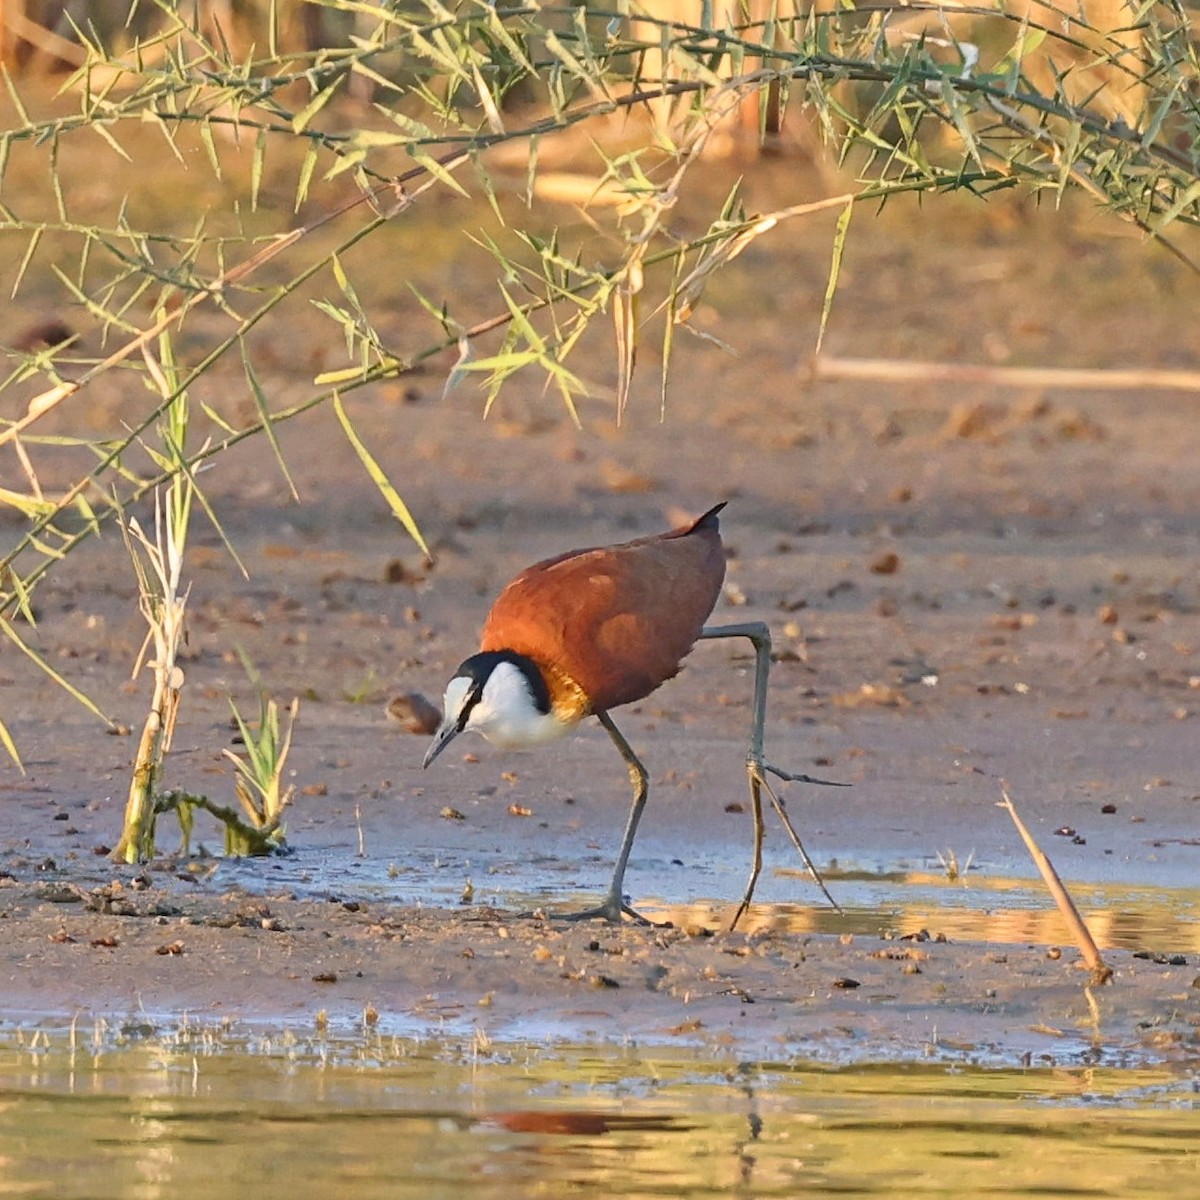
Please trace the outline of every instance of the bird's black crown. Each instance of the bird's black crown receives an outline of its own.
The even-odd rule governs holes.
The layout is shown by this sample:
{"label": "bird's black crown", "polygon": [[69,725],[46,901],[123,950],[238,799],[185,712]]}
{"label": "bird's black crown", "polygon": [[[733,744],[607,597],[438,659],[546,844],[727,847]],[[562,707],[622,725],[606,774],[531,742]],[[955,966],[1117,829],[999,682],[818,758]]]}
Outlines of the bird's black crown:
{"label": "bird's black crown", "polygon": [[526,677],[535,706],[539,713],[549,714],[551,707],[551,698],[546,681],[538,665],[530,657],[508,650],[478,652],[463,661],[455,672],[455,677],[463,677],[472,681],[472,686],[460,715],[460,727],[464,726],[470,710],[479,699],[487,680],[498,665],[505,662],[512,664]]}

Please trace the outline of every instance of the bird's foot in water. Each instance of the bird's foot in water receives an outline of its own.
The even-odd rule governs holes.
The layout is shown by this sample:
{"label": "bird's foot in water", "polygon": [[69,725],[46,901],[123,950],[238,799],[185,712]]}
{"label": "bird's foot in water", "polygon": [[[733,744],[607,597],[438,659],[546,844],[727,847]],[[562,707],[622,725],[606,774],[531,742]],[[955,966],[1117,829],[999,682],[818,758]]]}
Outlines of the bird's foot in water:
{"label": "bird's foot in water", "polygon": [[646,927],[655,927],[656,923],[651,921],[623,901],[622,897],[609,894],[600,905],[579,911],[564,913],[548,913],[540,909],[535,913],[525,913],[521,916],[537,916],[554,920],[573,922],[602,919],[614,925],[622,924],[626,920],[633,924]]}
{"label": "bird's foot in water", "polygon": [[625,918],[638,926],[651,927],[654,923],[623,902],[613,902],[611,899],[596,907],[579,911],[554,915],[558,919],[571,922],[583,921],[602,918],[612,924],[621,924]]}

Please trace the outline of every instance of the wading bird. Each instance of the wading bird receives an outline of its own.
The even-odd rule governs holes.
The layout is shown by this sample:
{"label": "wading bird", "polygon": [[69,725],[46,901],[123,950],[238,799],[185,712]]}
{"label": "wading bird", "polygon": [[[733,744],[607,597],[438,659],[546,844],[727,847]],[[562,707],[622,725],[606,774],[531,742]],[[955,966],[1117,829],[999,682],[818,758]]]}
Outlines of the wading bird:
{"label": "wading bird", "polygon": [[770,629],[762,622],[705,627],[725,580],[725,560],[718,520],[723,502],[689,524],[668,532],[612,546],[574,550],[528,567],[500,593],[485,622],[479,651],[460,664],[445,691],[444,716],[422,763],[427,768],[458,734],[472,729],[499,748],[525,748],[553,741],[571,732],[585,716],[595,715],[627,764],[634,796],[609,890],[601,906],[570,917],[644,920],[624,901],[624,875],[649,788],[646,770],[610,716],[610,710],[645,698],[676,673],[697,640],[746,637],[755,648],[756,668],[751,731],[747,762],[754,826],[754,849],[750,878],[731,925],[736,925],[750,902],[761,869],[763,829],[761,792],[764,787],[799,853],[820,885],[820,880],[767,776],[813,784],[830,782],[784,771],[763,760],[763,737],[771,650]]}

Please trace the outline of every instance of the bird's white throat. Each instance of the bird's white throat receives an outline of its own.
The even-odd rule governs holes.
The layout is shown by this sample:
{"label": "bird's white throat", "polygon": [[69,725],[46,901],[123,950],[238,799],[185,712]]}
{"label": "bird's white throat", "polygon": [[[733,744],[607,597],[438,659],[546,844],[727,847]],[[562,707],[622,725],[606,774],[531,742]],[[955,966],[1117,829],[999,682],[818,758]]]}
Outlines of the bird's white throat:
{"label": "bird's white throat", "polygon": [[[520,748],[538,745],[563,737],[575,728],[575,722],[565,722],[552,714],[538,711],[529,681],[523,671],[512,662],[503,661],[496,664],[484,683],[480,697],[470,708],[464,729],[476,731],[492,744],[501,748]],[[445,695],[445,711],[448,717],[460,714],[473,686],[473,680],[457,675],[448,684]]]}

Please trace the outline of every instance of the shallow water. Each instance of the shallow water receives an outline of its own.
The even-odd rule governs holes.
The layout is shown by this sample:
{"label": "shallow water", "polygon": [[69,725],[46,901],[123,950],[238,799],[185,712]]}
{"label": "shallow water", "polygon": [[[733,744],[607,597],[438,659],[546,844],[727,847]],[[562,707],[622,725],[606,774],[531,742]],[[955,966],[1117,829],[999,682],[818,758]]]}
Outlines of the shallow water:
{"label": "shallow water", "polygon": [[[955,941],[972,941],[1006,945],[1070,945],[1073,937],[1040,880],[988,876],[960,881],[930,873],[908,871],[881,876],[865,873],[827,873],[826,882],[842,909],[841,914],[827,905],[774,903],[753,906],[739,926],[746,932],[760,929],[796,933],[827,933],[913,937],[925,933]],[[1200,889],[1074,883],[1069,890],[1100,949],[1118,949],[1162,955],[1200,953]],[[650,904],[643,909],[653,920],[720,926],[730,907],[701,903],[677,906]]]}
{"label": "shallow water", "polygon": [[367,1030],[324,1036],[240,1029],[157,1028],[148,1023],[48,1033],[0,1027],[0,1195],[78,1200],[118,1196],[132,1200],[295,1196],[414,1197],[573,1197],[1014,1196],[1162,1197],[1200,1193],[1200,1081],[1184,1069],[989,1070],[921,1064],[822,1069],[806,1064],[717,1061],[698,1051],[630,1047],[604,1049],[403,1040]]}
{"label": "shallow water", "polygon": [[[756,894],[759,900],[743,919],[740,929],[801,933],[912,935],[924,930],[957,941],[1040,945],[1071,944],[1072,937],[1040,879],[964,864],[958,874],[936,862],[916,867],[895,865],[874,870],[846,865],[824,865],[822,875],[841,912],[824,903],[807,874],[788,866],[765,872]],[[285,885],[301,896],[348,892],[359,898],[400,903],[454,905],[470,880],[474,903],[518,910],[570,910],[594,904],[607,882],[608,862],[602,859],[591,890],[563,871],[552,881],[536,861],[510,865],[500,878],[478,862],[448,860],[411,866],[399,873],[376,861],[348,858],[314,861],[307,855],[274,863],[268,874],[238,861],[222,862],[222,879],[256,890]],[[1116,882],[1073,881],[1069,888],[1099,948],[1159,954],[1200,954],[1200,887]],[[723,864],[718,888],[710,875],[683,890],[683,902],[666,902],[651,892],[636,897],[636,907],[652,920],[719,928],[729,923],[745,879]]]}

